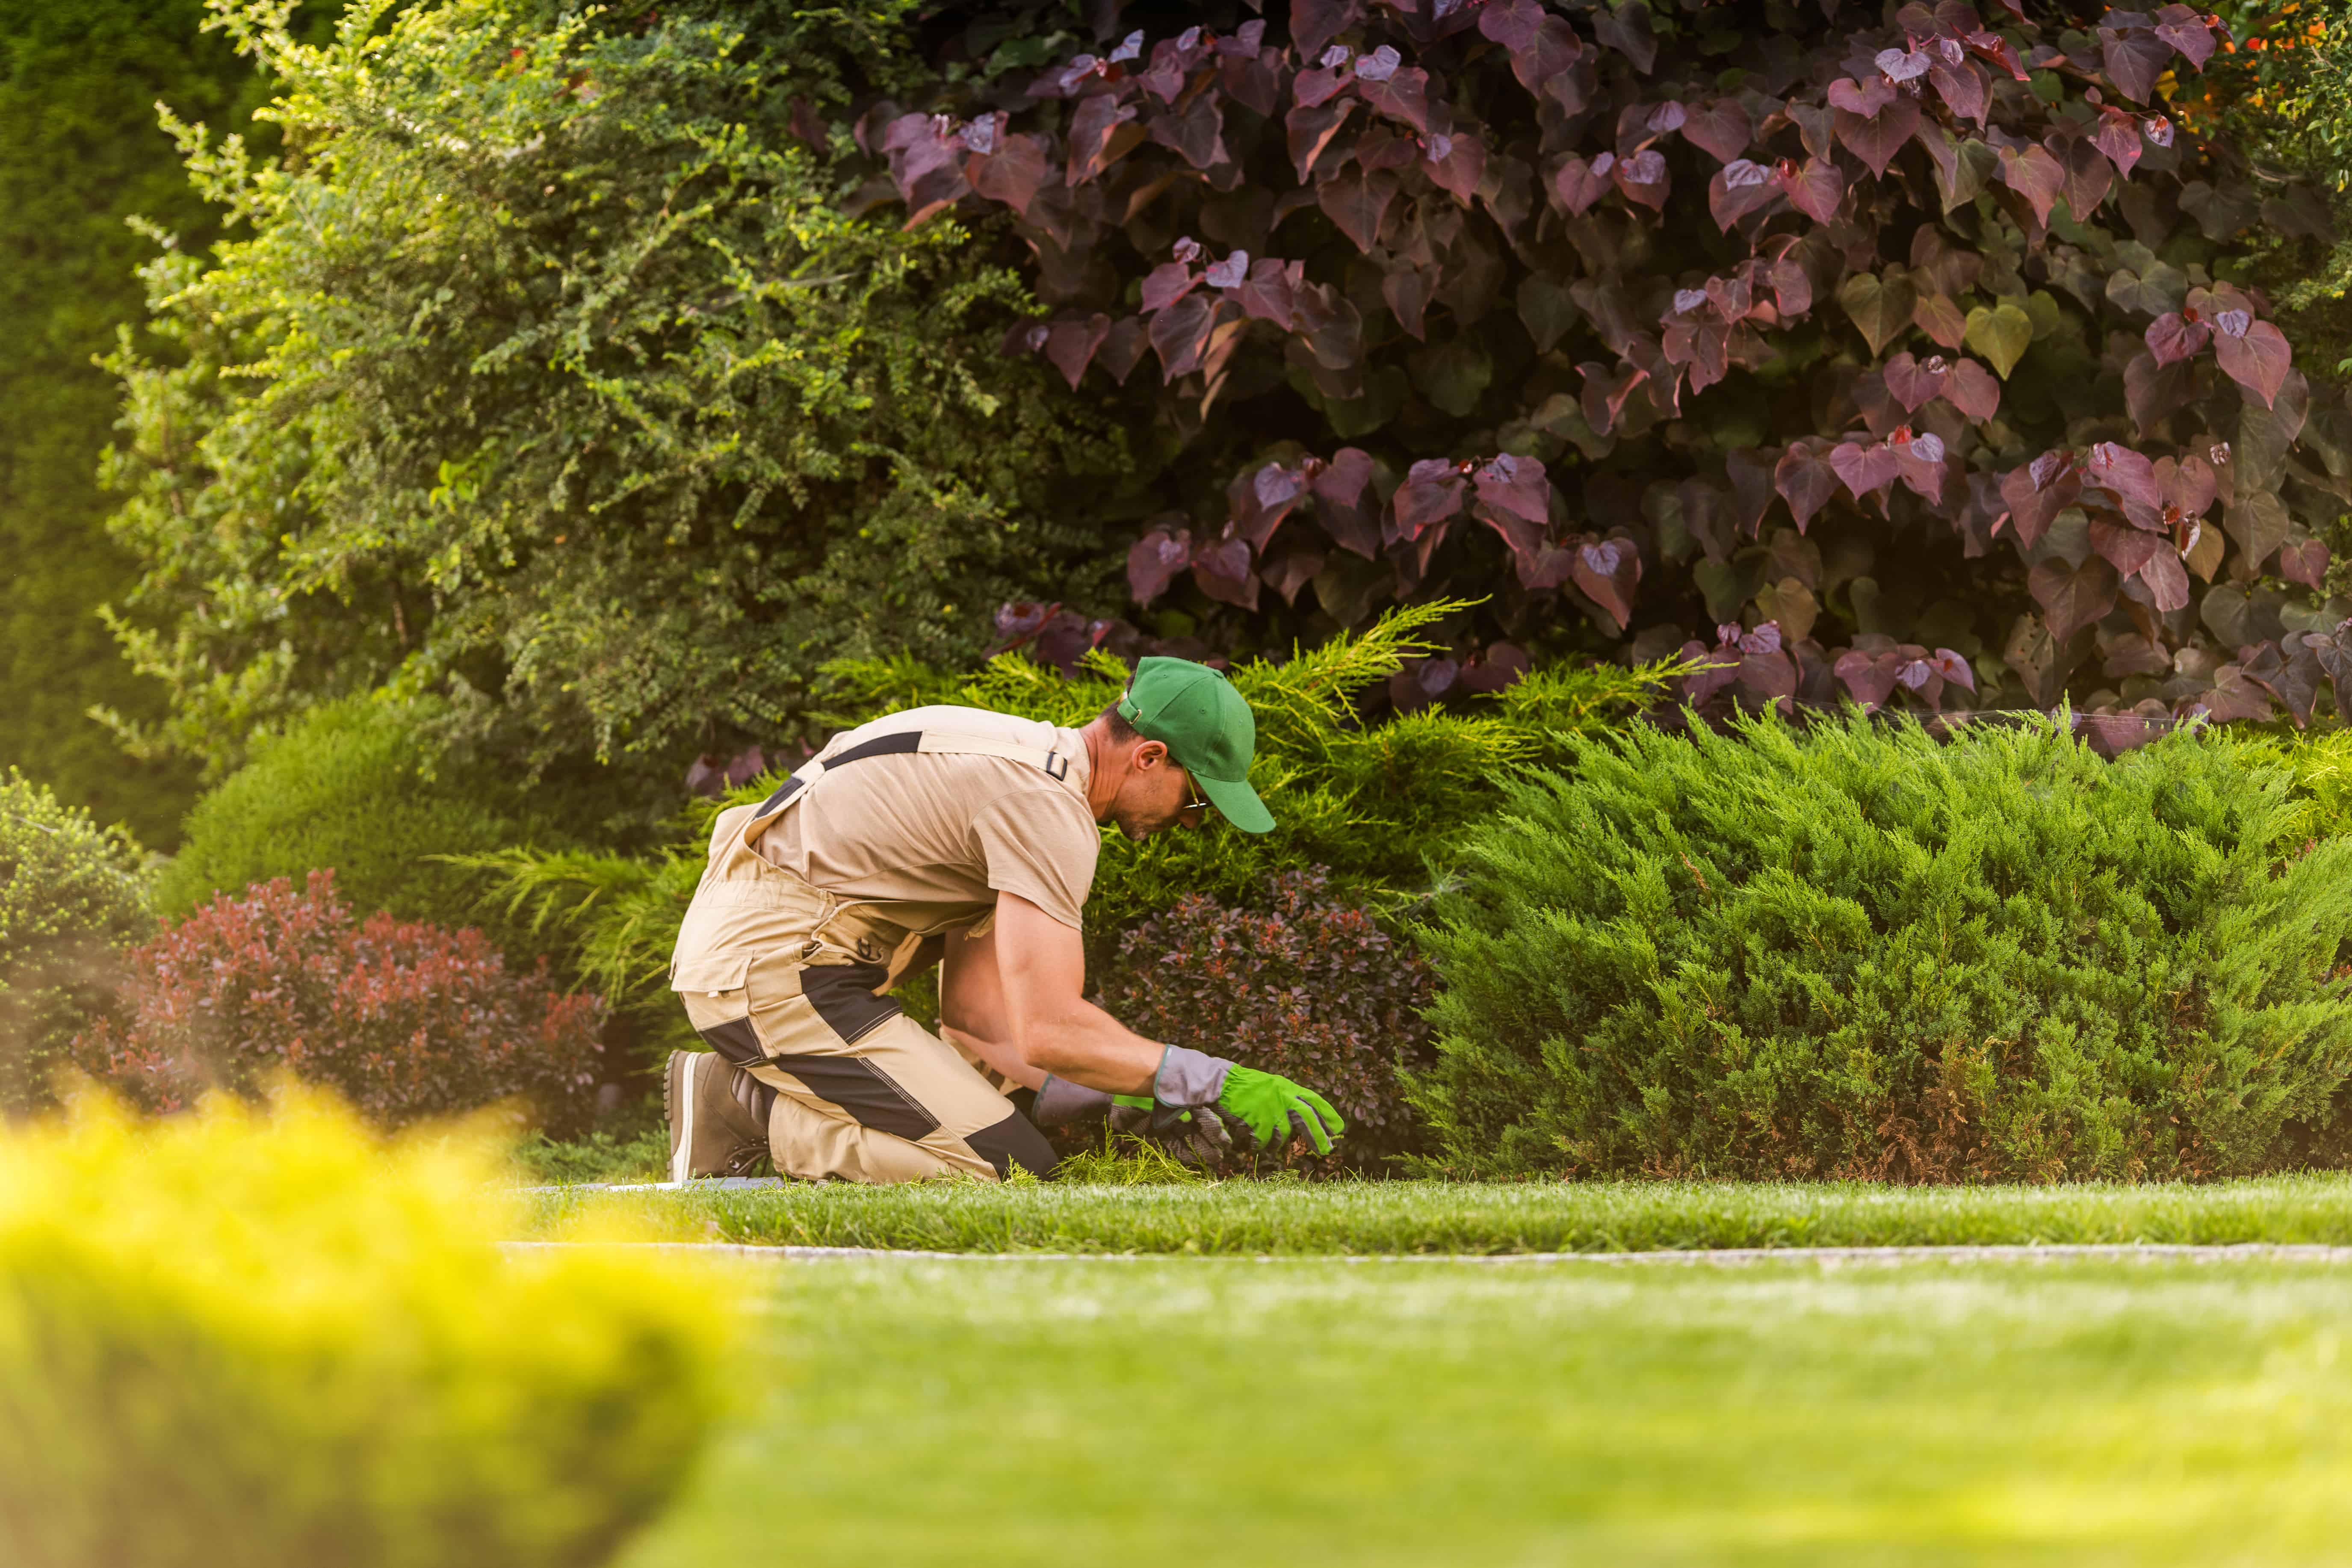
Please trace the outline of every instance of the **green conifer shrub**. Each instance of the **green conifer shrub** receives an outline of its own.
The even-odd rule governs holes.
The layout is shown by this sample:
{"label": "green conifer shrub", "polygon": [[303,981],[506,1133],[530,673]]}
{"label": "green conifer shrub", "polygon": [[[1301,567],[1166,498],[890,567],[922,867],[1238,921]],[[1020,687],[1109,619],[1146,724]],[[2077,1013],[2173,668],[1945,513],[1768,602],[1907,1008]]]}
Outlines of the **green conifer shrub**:
{"label": "green conifer shrub", "polygon": [[63,806],[47,788],[29,783],[12,768],[0,776],[0,1114],[37,1109],[48,1103],[50,1073],[66,1061],[73,1036],[88,1015],[103,1008],[116,972],[116,952],[149,930],[143,853],[123,830],[99,827],[85,811]]}
{"label": "green conifer shrub", "polygon": [[503,952],[519,960],[552,951],[525,922],[507,921],[481,904],[481,877],[445,858],[529,843],[562,842],[567,837],[518,773],[445,754],[431,733],[442,705],[361,697],[325,705],[303,716],[289,732],[259,742],[248,763],[204,796],[187,817],[183,847],[160,873],[154,893],[154,910],[167,921],[184,919],[218,896],[242,897],[248,887],[284,877],[299,885],[315,869],[333,869],[338,892],[362,918],[378,911],[454,929],[480,925]]}
{"label": "green conifer shrub", "polygon": [[2294,775],[2296,798],[2308,804],[2310,810],[2305,827],[2314,838],[2352,832],[2352,729],[2314,730],[2275,739],[2276,756]]}
{"label": "green conifer shrub", "polygon": [[2352,1068],[2352,1016],[2335,973],[2352,916],[2352,840],[2308,841],[2309,807],[2292,799],[2293,776],[2261,743],[2210,731],[2180,734],[2106,763],[2044,720],[2013,729],[1971,726],[1952,743],[1854,717],[1801,731],[1770,719],[1684,736],[1645,729],[1575,744],[1571,772],[1508,787],[1507,807],[1469,836],[1461,885],[1441,896],[1423,939],[1440,976],[1438,1064],[1409,1089],[1444,1148],[1441,1164],[1458,1173],[1876,1178],[1915,1181],[2216,1178],[2272,1169],[2290,1160]]}

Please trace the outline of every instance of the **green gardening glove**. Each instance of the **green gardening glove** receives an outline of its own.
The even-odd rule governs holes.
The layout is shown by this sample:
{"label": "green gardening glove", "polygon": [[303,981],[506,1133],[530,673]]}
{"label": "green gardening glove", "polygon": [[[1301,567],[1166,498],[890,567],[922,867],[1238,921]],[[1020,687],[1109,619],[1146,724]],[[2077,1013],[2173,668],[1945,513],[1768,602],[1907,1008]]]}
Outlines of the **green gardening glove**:
{"label": "green gardening glove", "polygon": [[1334,1141],[1345,1131],[1344,1121],[1327,1100],[1313,1090],[1280,1076],[1236,1065],[1228,1070],[1217,1107],[1249,1128],[1260,1152],[1292,1136],[1293,1125],[1312,1142],[1318,1155],[1330,1153]]}

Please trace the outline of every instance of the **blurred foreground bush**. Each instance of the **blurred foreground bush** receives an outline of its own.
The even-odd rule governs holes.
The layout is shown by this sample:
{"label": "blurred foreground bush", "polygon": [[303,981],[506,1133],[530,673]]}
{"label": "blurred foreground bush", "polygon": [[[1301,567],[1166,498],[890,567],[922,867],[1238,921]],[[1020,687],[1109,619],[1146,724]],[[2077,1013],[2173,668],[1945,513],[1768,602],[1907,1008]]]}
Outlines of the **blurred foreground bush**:
{"label": "blurred foreground bush", "polygon": [[1419,1066],[1427,1056],[1431,1028],[1422,1015],[1431,1001],[1434,977],[1414,949],[1391,940],[1362,904],[1333,894],[1320,871],[1282,873],[1265,889],[1263,910],[1235,910],[1202,893],[1181,898],[1172,909],[1123,933],[1117,956],[1100,975],[1097,1003],[1147,1037],[1211,1051],[1312,1085],[1327,1096],[1348,1121],[1348,1137],[1331,1158],[1361,1166],[1412,1146],[1414,1130],[1396,1077],[1400,1062]]}
{"label": "blurred foreground bush", "polygon": [[218,1100],[191,1118],[142,1125],[92,1099],[65,1123],[0,1133],[0,1559],[18,1568],[530,1568],[601,1563],[663,1506],[695,1461],[718,1407],[717,1365],[730,1330],[711,1286],[677,1265],[595,1249],[502,1257],[498,1238],[511,1229],[497,1151],[459,1137],[379,1143],[326,1100],[293,1090],[268,1117]]}
{"label": "blurred foreground bush", "polygon": [[2237,1176],[2298,1163],[2336,1142],[2335,1097],[2352,1066],[2352,1013],[2335,973],[2352,918],[2352,839],[2312,837],[2316,812],[2268,742],[2216,732],[2178,734],[2106,763],[2044,720],[2017,729],[1972,727],[1952,743],[1853,718],[1800,731],[1770,720],[1683,737],[1637,728],[1612,743],[1579,742],[1573,773],[1511,787],[1507,807],[1471,837],[1463,887],[1440,898],[1427,946],[1440,975],[1438,1067],[1411,1086],[1455,1172],[2029,1181]]}
{"label": "blurred foreground bush", "polygon": [[558,993],[545,969],[513,973],[478,931],[452,931],[378,913],[360,924],[336,893],[332,871],[312,872],[305,893],[280,879],[213,903],[127,956],[123,1016],[100,1019],[74,1042],[80,1065],[144,1110],[179,1110],[215,1087],[250,1095],[283,1071],[338,1089],[372,1119],[386,1126],[475,1108],[512,1096],[527,1100],[545,1125],[568,1131],[590,1114],[596,1082],[602,1005],[591,995]]}
{"label": "blurred foreground bush", "polygon": [[117,949],[144,934],[151,926],[144,904],[145,881],[141,851],[121,829],[100,829],[84,811],[67,809],[47,788],[28,783],[12,768],[0,778],[0,1114],[37,1109],[49,1102],[49,1075],[68,1058],[71,1038],[91,1011],[102,1007],[113,984]]}

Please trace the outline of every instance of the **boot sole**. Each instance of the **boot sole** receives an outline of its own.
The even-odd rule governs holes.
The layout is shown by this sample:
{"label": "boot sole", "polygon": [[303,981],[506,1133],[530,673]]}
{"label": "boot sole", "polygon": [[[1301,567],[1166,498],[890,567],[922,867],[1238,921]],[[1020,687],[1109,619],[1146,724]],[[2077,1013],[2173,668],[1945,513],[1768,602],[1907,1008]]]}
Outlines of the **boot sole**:
{"label": "boot sole", "polygon": [[671,1183],[682,1184],[690,1179],[695,1129],[694,1119],[697,1094],[694,1080],[698,1053],[673,1051],[665,1074],[665,1112],[672,1140],[669,1173]]}

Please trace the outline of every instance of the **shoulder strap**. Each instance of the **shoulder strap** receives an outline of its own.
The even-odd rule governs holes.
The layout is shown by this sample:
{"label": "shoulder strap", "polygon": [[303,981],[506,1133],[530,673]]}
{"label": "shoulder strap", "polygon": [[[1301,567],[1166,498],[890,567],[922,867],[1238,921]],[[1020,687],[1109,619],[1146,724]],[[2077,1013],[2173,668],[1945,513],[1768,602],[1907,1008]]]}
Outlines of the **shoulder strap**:
{"label": "shoulder strap", "polygon": [[875,756],[912,753],[991,755],[1035,766],[1056,782],[1066,782],[1071,759],[1055,749],[1042,749],[983,737],[940,731],[906,731],[877,736],[804,764],[758,808],[753,820],[764,819],[779,812],[801,796],[805,786],[834,769]]}

